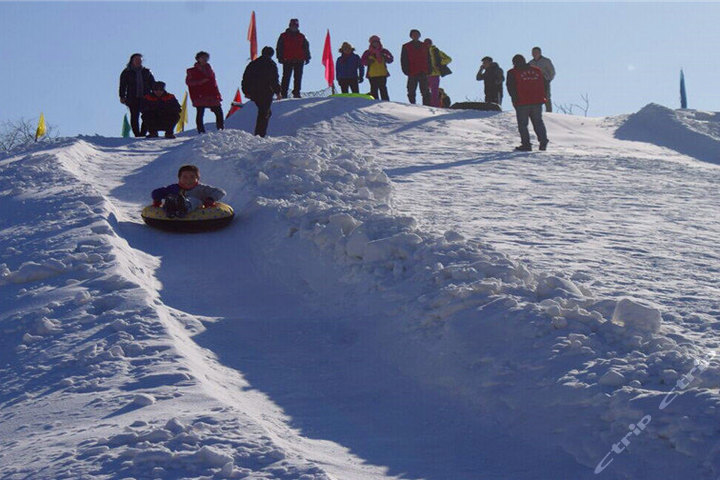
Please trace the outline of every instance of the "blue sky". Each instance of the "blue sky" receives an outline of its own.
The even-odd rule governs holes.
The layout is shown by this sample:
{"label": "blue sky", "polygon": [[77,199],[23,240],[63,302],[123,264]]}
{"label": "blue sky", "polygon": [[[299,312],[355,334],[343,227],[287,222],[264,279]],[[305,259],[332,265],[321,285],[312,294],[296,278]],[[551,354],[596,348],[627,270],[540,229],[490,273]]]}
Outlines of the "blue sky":
{"label": "blue sky", "polygon": [[[0,121],[37,117],[41,111],[62,135],[96,134],[118,137],[125,108],[117,98],[118,78],[131,53],[140,52],[157,79],[166,81],[169,91],[180,98],[185,90],[185,69],[193,65],[196,51],[209,51],[227,111],[250,55],[246,36],[251,10],[256,11],[259,46],[274,45],[291,17],[300,18],[300,29],[309,39],[313,61],[306,67],[303,90],[320,90],[324,85],[321,57],[326,29],[330,29],[334,51],[344,40],[352,43],[360,54],[367,46],[367,38],[376,33],[398,60],[390,67],[389,91],[391,100],[406,102],[405,79],[399,66],[400,49],[411,28],[417,28],[452,58],[453,74],[442,79],[442,85],[454,101],[481,98],[482,84],[474,79],[482,56],[492,55],[507,72],[513,55],[520,52],[529,58],[531,46],[541,45],[545,55],[553,60],[558,73],[553,85],[553,101],[562,104],[579,103],[583,94],[589,94],[591,116],[631,113],[651,102],[679,108],[679,70],[685,70],[690,108],[720,111],[718,47],[720,43],[720,3],[616,2],[280,2],[0,2],[0,54],[4,63],[0,96]],[[506,97],[504,109],[512,108]]]}

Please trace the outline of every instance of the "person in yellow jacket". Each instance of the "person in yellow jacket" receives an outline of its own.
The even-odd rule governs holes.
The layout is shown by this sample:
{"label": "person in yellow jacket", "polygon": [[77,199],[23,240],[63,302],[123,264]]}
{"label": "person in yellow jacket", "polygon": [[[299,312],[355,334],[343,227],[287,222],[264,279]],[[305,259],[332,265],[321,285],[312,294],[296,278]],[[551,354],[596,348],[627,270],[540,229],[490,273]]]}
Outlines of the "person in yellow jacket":
{"label": "person in yellow jacket", "polygon": [[446,54],[433,44],[431,39],[427,38],[423,41],[429,47],[430,59],[430,72],[428,76],[428,84],[431,95],[431,106],[437,107],[441,107],[441,102],[439,90],[440,78],[453,72],[446,66],[452,61],[451,57]]}
{"label": "person in yellow jacket", "polygon": [[372,35],[369,40],[369,47],[363,54],[361,58],[362,64],[368,67],[366,75],[370,81],[371,91],[371,95],[376,99],[380,99],[388,101],[389,97],[386,85],[389,72],[386,66],[394,61],[392,54],[382,46],[380,39],[377,35]]}

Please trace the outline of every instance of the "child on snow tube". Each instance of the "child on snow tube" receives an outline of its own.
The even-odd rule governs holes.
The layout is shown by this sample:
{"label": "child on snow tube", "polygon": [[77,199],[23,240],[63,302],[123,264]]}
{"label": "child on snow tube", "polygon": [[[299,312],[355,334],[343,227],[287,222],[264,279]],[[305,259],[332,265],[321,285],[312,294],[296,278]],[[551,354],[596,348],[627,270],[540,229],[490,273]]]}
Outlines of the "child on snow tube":
{"label": "child on snow tube", "polygon": [[159,188],[152,191],[153,206],[162,207],[168,218],[182,218],[190,212],[202,206],[206,208],[213,207],[217,201],[224,197],[226,192],[219,188],[199,183],[200,177],[198,166],[193,165],[183,165],[178,172],[178,183]]}

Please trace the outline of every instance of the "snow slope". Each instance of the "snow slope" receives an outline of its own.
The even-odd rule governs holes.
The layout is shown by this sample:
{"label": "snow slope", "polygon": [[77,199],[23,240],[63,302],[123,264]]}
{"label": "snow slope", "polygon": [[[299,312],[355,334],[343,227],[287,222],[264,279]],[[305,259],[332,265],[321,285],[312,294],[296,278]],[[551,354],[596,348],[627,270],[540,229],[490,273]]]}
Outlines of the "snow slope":
{"label": "snow slope", "polygon": [[[601,119],[546,115],[551,145],[546,153],[508,154],[516,140],[513,114],[451,111],[357,99],[302,99],[275,103],[267,140],[250,136],[255,113],[251,104],[229,119],[227,131],[166,141],[80,137],[37,146],[0,161],[0,260],[1,336],[0,363],[0,478],[508,479],[563,478],[716,478],[720,473],[717,436],[719,368],[714,356],[718,323],[718,167],[704,154],[718,147],[716,115],[650,106],[629,117]],[[137,214],[154,186],[170,183],[179,164],[197,163],[204,181],[224,187],[239,216],[227,230],[201,235],[174,235],[147,229]]]}

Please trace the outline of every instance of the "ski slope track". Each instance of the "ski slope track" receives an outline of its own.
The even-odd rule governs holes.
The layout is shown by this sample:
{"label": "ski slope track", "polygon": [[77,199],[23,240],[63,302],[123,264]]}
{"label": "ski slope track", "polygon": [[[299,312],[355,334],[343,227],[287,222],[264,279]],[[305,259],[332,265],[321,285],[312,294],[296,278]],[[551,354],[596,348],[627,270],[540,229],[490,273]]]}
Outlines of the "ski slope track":
{"label": "ski slope track", "polygon": [[[256,111],[251,103],[229,118],[226,131],[156,141],[85,136],[40,143],[0,159],[0,479],[258,479],[343,480],[388,479],[467,480],[719,478],[720,474],[720,364],[719,349],[720,114],[649,105],[635,114],[607,119],[546,114],[550,143],[548,152],[513,153],[517,140],[514,113],[445,110],[360,99],[321,98],[277,101],[266,140],[251,136]],[[152,189],[172,182],[180,164],[198,164],[203,182],[223,187],[238,216],[227,229],[204,234],[170,234],[144,226],[139,214]]]}

